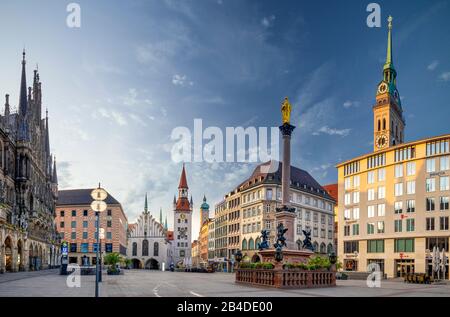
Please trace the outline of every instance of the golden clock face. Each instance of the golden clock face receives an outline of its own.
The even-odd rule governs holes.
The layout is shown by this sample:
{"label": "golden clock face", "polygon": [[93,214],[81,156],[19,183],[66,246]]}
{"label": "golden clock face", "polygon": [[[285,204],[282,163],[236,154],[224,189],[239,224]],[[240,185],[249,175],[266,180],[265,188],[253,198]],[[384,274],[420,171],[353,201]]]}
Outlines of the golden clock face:
{"label": "golden clock face", "polygon": [[378,90],[379,93],[385,93],[387,90],[387,84],[385,83],[383,83],[379,85]]}
{"label": "golden clock face", "polygon": [[186,216],[183,214],[181,214],[180,217],[181,219],[185,219]]}
{"label": "golden clock face", "polygon": [[378,148],[382,148],[386,147],[388,142],[387,139],[386,135],[382,134],[383,135],[379,135],[376,140],[376,145]]}

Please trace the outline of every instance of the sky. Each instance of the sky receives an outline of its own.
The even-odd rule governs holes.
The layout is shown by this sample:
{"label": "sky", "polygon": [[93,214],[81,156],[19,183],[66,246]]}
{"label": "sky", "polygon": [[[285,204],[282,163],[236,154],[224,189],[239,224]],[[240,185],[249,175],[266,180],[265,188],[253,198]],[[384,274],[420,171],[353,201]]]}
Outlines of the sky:
{"label": "sky", "polygon": [[[177,189],[182,163],[171,160],[171,150],[175,142],[170,136],[175,127],[193,128],[194,119],[202,118],[204,127],[277,127],[281,122],[280,105],[286,95],[290,98],[293,110],[291,123],[297,126],[292,138],[292,164],[308,171],[322,184],[337,182],[336,163],[372,151],[372,109],[386,54],[387,34],[386,19],[389,14],[394,17],[393,42],[394,65],[398,73],[397,82],[406,119],[405,141],[442,134],[450,133],[448,122],[450,111],[450,1],[377,1],[381,8],[382,24],[380,28],[369,28],[366,23],[368,1],[228,0],[140,0],[118,1],[103,0],[75,1],[81,8],[81,28],[70,28],[66,25],[68,0],[17,1],[1,1],[0,31],[2,42],[0,65],[0,94],[9,93],[12,107],[17,108],[19,97],[21,51],[26,48],[28,84],[32,81],[32,71],[38,63],[43,92],[43,103],[49,112],[51,150],[56,156],[60,189],[95,187],[100,182],[122,205],[131,223],[143,209],[144,195],[148,193],[150,211],[157,217],[161,207],[172,228],[172,201]],[[213,215],[214,206],[229,191],[250,175],[256,164],[222,163],[188,163],[186,167],[188,182],[194,201],[193,232],[199,232],[199,208],[204,194],[207,198]]]}

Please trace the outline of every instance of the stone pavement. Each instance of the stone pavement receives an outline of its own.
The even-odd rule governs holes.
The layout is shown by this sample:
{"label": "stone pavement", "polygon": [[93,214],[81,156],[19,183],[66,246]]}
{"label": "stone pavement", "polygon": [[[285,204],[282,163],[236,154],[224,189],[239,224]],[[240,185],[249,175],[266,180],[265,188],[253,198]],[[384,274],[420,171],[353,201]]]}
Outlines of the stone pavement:
{"label": "stone pavement", "polygon": [[[366,296],[374,297],[379,296],[429,296],[433,297],[442,296],[450,297],[450,285],[430,285],[408,284],[398,281],[382,281],[381,288],[368,288],[365,281],[350,280],[346,281],[337,281],[339,286],[332,288],[285,290],[239,285],[234,283],[234,274],[224,273],[200,273],[166,272],[142,270],[126,270],[124,275],[114,276],[103,275],[103,281],[100,285],[100,296],[107,296],[164,297],[168,296],[175,297],[276,297],[321,296],[339,296],[343,297]],[[81,287],[69,288],[66,284],[67,276],[59,276],[57,270],[48,270],[46,271],[10,273],[0,274],[0,297],[6,297],[31,296],[36,297],[47,296],[70,297],[94,297],[95,276],[81,276]]]}

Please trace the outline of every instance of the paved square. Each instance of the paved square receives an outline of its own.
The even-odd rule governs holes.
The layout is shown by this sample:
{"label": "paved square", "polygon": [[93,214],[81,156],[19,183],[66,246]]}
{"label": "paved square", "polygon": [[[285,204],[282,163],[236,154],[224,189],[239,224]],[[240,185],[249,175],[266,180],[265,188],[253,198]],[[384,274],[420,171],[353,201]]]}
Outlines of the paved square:
{"label": "paved square", "polygon": [[[124,275],[114,276],[103,275],[103,281],[100,285],[100,296],[123,297],[127,296],[140,297],[170,297],[275,297],[320,296],[339,296],[343,297],[358,296],[368,296],[372,297],[381,296],[446,296],[450,297],[450,285],[430,285],[406,284],[399,281],[382,281],[381,288],[368,288],[365,281],[338,281],[338,286],[333,288],[290,290],[281,290],[269,288],[258,288],[234,284],[234,274],[224,273],[196,273],[166,272],[143,270],[126,270]],[[95,281],[94,276],[81,276],[81,287],[77,288],[67,287],[66,282],[67,276],[58,275],[58,270],[47,270],[47,271],[0,274],[0,297],[12,297],[29,296],[38,297],[46,296],[65,297],[80,297],[84,296],[93,297]]]}

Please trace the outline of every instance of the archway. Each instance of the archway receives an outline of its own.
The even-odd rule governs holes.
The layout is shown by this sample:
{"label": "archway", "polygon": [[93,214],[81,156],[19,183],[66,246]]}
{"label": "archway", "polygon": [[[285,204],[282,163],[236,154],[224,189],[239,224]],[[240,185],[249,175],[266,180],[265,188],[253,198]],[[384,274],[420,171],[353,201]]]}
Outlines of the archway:
{"label": "archway", "polygon": [[142,269],[142,262],[138,259],[134,258],[136,259],[132,259],[132,268],[135,269]]}
{"label": "archway", "polygon": [[251,260],[252,263],[256,263],[260,262],[261,259],[260,258],[258,254],[254,254]]}
{"label": "archway", "polygon": [[38,255],[36,263],[36,270],[40,270],[41,268],[43,256],[43,253],[42,246],[39,246],[38,248],[39,252],[38,250]]}
{"label": "archway", "polygon": [[327,251],[328,254],[331,254],[334,250],[333,246],[330,242],[330,244],[328,244]]}
{"label": "archway", "polygon": [[145,269],[155,270],[159,270],[159,265],[158,261],[152,258],[148,260],[147,261],[145,264]]}
{"label": "archway", "polygon": [[5,270],[8,272],[12,272],[13,270],[13,266],[12,249],[13,251],[12,241],[10,237],[8,236],[5,240]]}
{"label": "archway", "polygon": [[319,246],[318,242],[314,242],[313,245],[314,251],[315,253],[319,253],[320,249],[319,251]]}
{"label": "archway", "polygon": [[250,250],[254,250],[255,248],[254,242],[253,238],[250,238],[248,245],[248,249]]}
{"label": "archway", "polygon": [[321,254],[325,254],[326,252],[326,247],[325,243],[322,242],[320,245],[320,252]]}
{"label": "archway", "polygon": [[29,246],[29,270],[33,271],[34,269],[35,253],[35,249],[32,243],[30,243]]}
{"label": "archway", "polygon": [[17,244],[17,261],[19,268],[18,266],[19,271],[22,271],[23,269],[23,251],[22,242],[20,239]]}

